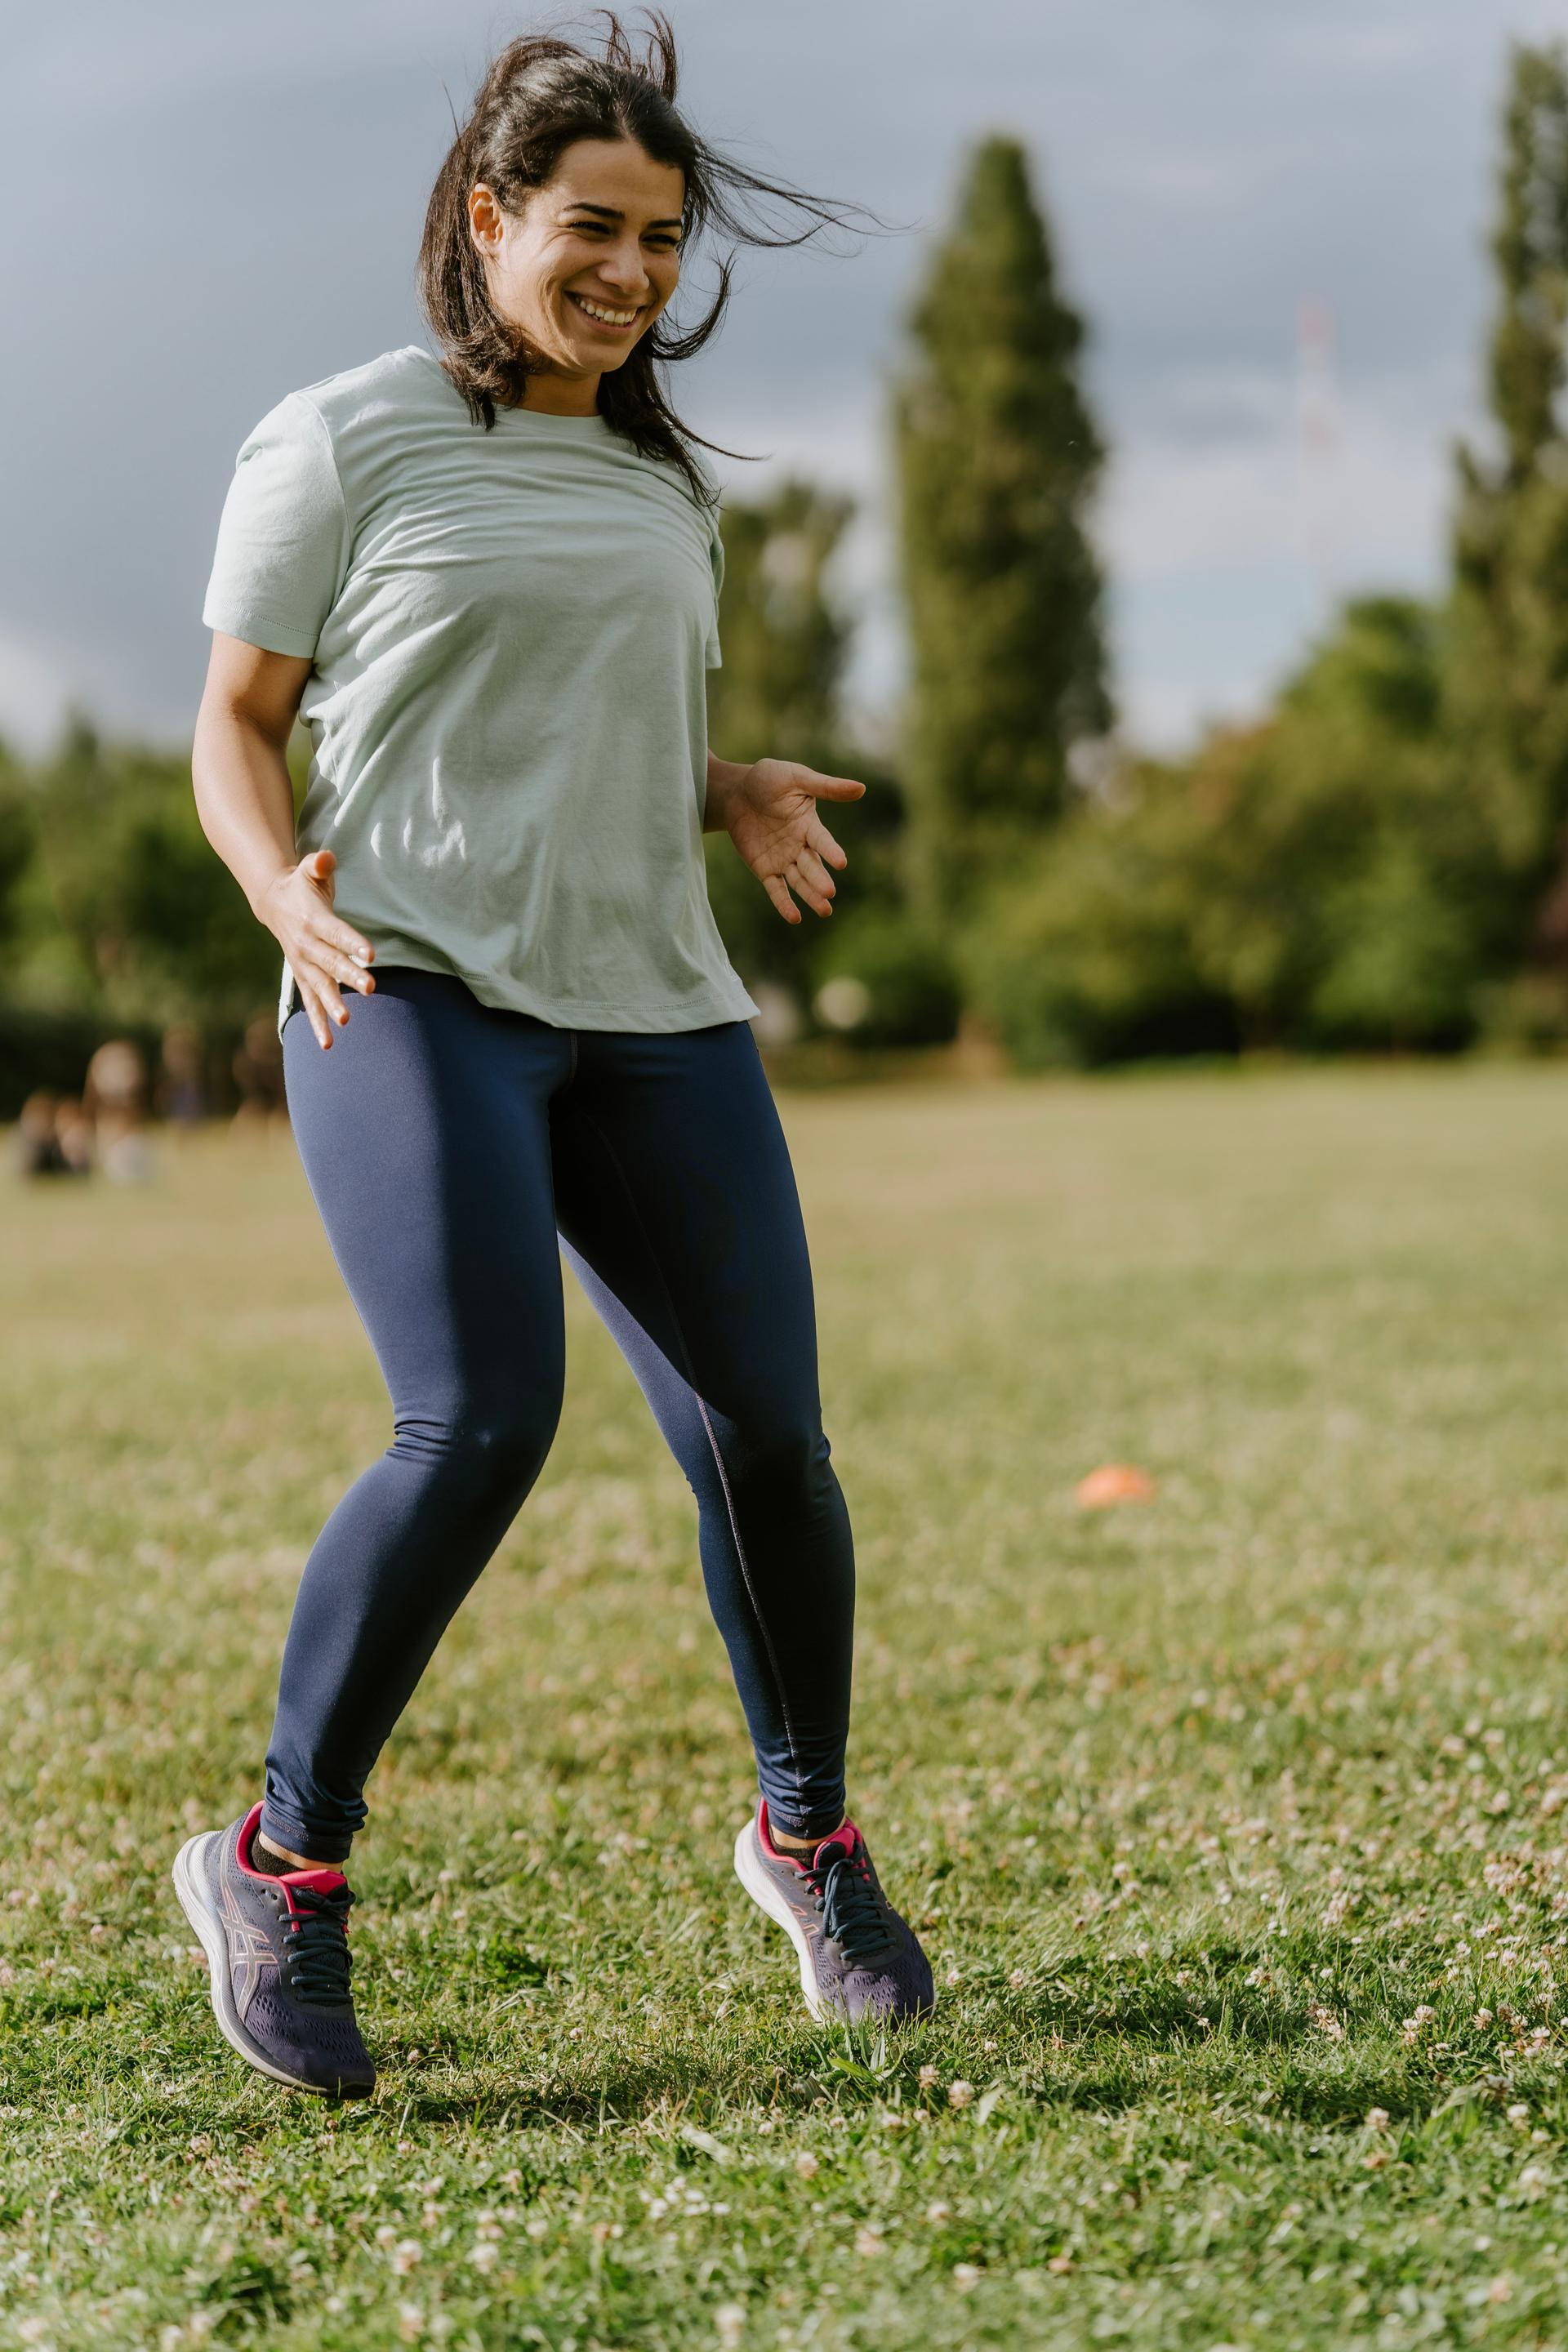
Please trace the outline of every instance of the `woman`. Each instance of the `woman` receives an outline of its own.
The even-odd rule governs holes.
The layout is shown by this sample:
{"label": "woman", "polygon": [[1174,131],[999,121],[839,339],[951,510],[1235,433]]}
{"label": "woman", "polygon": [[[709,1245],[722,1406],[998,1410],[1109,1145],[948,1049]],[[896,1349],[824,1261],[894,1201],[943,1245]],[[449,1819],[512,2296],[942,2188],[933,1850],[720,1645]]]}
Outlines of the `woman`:
{"label": "woman", "polygon": [[[375,2081],[351,2001],[345,1864],[371,1769],[449,1620],[517,1513],[544,1463],[562,1406],[562,1250],[626,1357],[698,1499],[701,1564],[756,1754],[760,1802],[735,1843],[742,1885],[791,1937],[812,2014],[899,2019],[930,2006],[932,1978],[915,1936],[887,1900],[844,1801],[854,1574],[850,1526],[821,1423],[811,1275],[792,1170],[749,1022],[758,1010],[727,961],[707,902],[700,833],[724,826],[784,920],[829,913],[842,853],[815,807],[865,789],[774,758],[744,767],[707,753],[704,668],[717,664],[721,553],[712,484],[662,393],[659,362],[695,351],[718,324],[729,281],[691,333],[659,332],[689,237],[710,220],[752,243],[793,242],[746,226],[725,191],[741,188],[837,216],[714,155],[677,112],[674,40],[659,16],[639,60],[613,16],[600,58],[556,37],[518,39],[493,64],[435,185],[420,255],[420,292],[442,356],[410,345],[288,396],[247,439],[225,507],[204,615],[215,636],[193,760],[202,824],[285,954],[279,1020],[289,1107],[311,1192],[392,1394],[394,1443],[342,1498],[309,1556],[286,1645],[262,1800],[236,1822],[184,1844],[174,1877],[209,1958],[213,2006],[229,2043],[263,2074],[307,2090],[363,2095]],[[297,711],[315,752],[297,829],[284,751]]]}

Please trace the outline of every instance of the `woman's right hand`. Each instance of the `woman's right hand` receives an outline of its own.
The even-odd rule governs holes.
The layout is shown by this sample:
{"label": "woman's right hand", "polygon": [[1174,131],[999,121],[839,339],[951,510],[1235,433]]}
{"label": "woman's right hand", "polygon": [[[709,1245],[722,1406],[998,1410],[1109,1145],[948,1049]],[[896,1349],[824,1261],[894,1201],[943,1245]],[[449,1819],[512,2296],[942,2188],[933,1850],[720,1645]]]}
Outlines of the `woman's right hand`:
{"label": "woman's right hand", "polygon": [[299,988],[301,1002],[321,1048],[331,1049],[332,1027],[345,1025],[350,1016],[340,990],[346,985],[367,996],[374,991],[374,980],[367,969],[375,953],[370,941],[332,912],[335,856],[329,849],[312,851],[269,883],[256,911],[279,942]]}

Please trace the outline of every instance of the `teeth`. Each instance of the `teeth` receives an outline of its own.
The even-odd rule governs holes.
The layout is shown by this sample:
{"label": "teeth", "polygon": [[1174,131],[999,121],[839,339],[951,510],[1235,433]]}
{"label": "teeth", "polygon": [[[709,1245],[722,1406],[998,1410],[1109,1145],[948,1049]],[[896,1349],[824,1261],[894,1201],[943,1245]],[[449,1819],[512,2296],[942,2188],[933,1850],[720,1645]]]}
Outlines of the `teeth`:
{"label": "teeth", "polygon": [[590,315],[609,323],[619,324],[630,323],[637,314],[635,310],[621,311],[611,310],[596,305],[580,294],[574,297]]}

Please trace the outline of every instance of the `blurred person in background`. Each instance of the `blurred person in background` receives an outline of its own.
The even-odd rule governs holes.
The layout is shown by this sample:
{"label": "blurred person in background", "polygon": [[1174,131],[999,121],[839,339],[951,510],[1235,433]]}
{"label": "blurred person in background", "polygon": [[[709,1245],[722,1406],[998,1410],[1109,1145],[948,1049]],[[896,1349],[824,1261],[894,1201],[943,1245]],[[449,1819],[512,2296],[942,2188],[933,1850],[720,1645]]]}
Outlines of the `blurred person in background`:
{"label": "blurred person in background", "polygon": [[83,1099],[69,1095],[56,1099],[54,1118],[56,1141],[67,1173],[84,1177],[93,1171],[96,1157],[95,1124]]}
{"label": "blurred person in background", "polygon": [[149,1088],[146,1065],[140,1048],[129,1039],[111,1039],[98,1047],[89,1063],[84,1089],[83,1112],[91,1126],[99,1159],[108,1179],[120,1184],[146,1181],[153,1170],[146,1129]]}
{"label": "blurred person in background", "polygon": [[[180,1849],[174,1883],[205,1950],[220,2030],[250,2065],[303,2089],[364,2094],[375,2079],[352,2004],[344,1870],[371,1769],[449,1622],[540,1475],[563,1403],[563,1252],[629,1362],[698,1499],[700,1559],[755,1749],[760,1800],[734,1844],[742,1886],[788,1936],[812,2013],[897,2021],[931,2005],[931,1972],[845,1809],[855,1567],[849,1518],[822,1426],[811,1266],[790,1159],[750,1023],[759,1011],[727,959],[707,898],[701,832],[724,827],[784,920],[828,915],[844,854],[817,816],[816,798],[856,799],[865,787],[775,757],[742,766],[708,751],[705,669],[719,664],[717,488],[665,394],[663,363],[700,349],[725,310],[729,275],[695,328],[660,327],[690,239],[711,221],[737,243],[795,245],[843,214],[716,154],[677,110],[674,37],[658,15],[640,58],[609,11],[601,55],[555,37],[516,39],[494,61],[435,184],[420,253],[420,291],[442,355],[408,345],[287,396],[247,437],[226,502],[204,614],[215,635],[193,766],[203,826],[285,954],[279,1021],[288,1102],[309,1183],[391,1392],[395,1438],[332,1512],[307,1562],[286,1647],[261,1801]],[[285,749],[298,712],[316,754],[297,827]],[[809,217],[791,237],[753,226],[735,200],[760,194]]]}
{"label": "blurred person in background", "polygon": [[23,1101],[13,1142],[14,1166],[22,1177],[44,1177],[71,1172],[58,1135],[58,1099],[52,1092],[38,1089]]}
{"label": "blurred person in background", "polygon": [[288,1117],[283,1057],[276,1020],[268,1013],[253,1017],[245,1029],[243,1043],[233,1059],[232,1073],[241,1098],[233,1121],[236,1128],[265,1130],[276,1120],[287,1124]]}
{"label": "blurred person in background", "polygon": [[205,1121],[206,1105],[201,1034],[194,1023],[172,1023],[161,1040],[161,1065],[154,1102],[161,1117],[176,1131],[195,1129]]}

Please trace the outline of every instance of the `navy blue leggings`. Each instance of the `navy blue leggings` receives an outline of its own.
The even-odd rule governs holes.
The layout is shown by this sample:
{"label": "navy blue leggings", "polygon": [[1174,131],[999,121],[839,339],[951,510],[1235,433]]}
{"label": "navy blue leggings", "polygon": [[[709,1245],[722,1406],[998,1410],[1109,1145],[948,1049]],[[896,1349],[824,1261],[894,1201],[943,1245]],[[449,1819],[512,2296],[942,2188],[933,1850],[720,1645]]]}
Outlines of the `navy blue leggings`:
{"label": "navy blue leggings", "polygon": [[842,1819],[854,1592],[851,1528],[821,1423],[813,1288],[801,1212],[778,1113],[748,1024],[737,1021],[672,1034],[563,1030],[525,1014],[487,1008],[456,977],[378,965],[374,994],[350,997],[351,1017],[324,1052],[298,1008],[282,1033],[288,1105],[310,1190],[392,1397],[394,1441],[334,1508],[308,1558],[285,1649],[260,1826],[272,1843],[327,1862],[342,1861],[366,1816],[363,1785],[450,1619],[512,1521],[544,1464],[562,1410],[564,1356],[563,1253],[629,1363],[697,1498],[700,1558],[710,1607],[729,1653],[771,1816],[787,1833],[824,1834]]}

